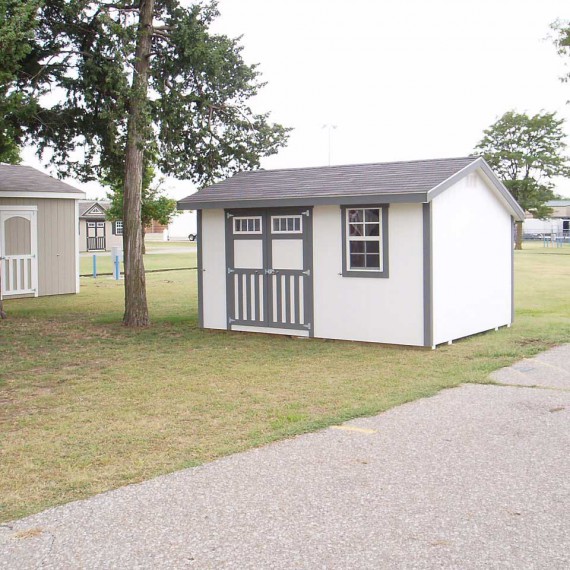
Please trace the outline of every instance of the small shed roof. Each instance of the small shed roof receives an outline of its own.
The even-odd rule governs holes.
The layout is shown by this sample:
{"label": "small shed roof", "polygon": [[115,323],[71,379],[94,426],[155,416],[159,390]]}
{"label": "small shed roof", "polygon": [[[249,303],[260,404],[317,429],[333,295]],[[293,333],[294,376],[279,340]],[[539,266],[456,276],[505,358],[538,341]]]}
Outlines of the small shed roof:
{"label": "small shed roof", "polygon": [[178,202],[178,209],[193,209],[238,207],[297,206],[323,204],[364,204],[373,200],[380,200],[385,203],[402,202],[428,202],[439,193],[473,170],[480,168],[503,199],[512,214],[519,219],[524,219],[524,213],[505,187],[497,178],[481,157],[466,157],[409,161],[276,170],[260,170],[239,173],[183,199]]}
{"label": "small shed roof", "polygon": [[64,198],[73,199],[85,198],[85,193],[71,185],[48,175],[30,166],[16,165],[0,164],[0,197]]}
{"label": "small shed roof", "polygon": [[105,213],[110,206],[110,202],[101,200],[81,200],[78,207],[79,213],[80,218],[85,216],[89,214],[89,210],[91,210],[97,204]]}
{"label": "small shed roof", "polygon": [[549,201],[545,204],[550,207],[561,207],[570,206],[570,199],[559,199],[561,200],[556,200]]}

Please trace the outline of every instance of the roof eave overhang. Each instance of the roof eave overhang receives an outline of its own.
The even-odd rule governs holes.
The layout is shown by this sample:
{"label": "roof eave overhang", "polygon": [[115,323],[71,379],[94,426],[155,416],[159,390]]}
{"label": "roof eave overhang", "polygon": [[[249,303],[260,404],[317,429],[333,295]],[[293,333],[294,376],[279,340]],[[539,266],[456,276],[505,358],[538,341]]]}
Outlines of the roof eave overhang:
{"label": "roof eave overhang", "polygon": [[226,200],[218,200],[212,201],[196,199],[182,200],[177,203],[178,210],[224,209],[231,208],[256,208],[308,206],[325,205],[352,205],[375,204],[406,203],[423,203],[427,201],[427,192],[406,193],[376,194],[341,196],[297,197],[285,197],[254,199]]}
{"label": "roof eave overhang", "polygon": [[0,191],[0,198],[21,198],[44,199],[76,199],[74,200],[84,199],[86,195],[85,192],[80,191],[74,192],[46,192],[4,191]]}

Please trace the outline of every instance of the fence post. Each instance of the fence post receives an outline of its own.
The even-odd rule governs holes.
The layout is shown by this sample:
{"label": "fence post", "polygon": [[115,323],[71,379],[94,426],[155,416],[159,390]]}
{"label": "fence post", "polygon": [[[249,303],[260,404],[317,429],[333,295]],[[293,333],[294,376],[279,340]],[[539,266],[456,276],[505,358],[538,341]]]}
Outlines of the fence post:
{"label": "fence post", "polygon": [[97,276],[97,258],[96,254],[93,254],[93,278],[96,278]]}

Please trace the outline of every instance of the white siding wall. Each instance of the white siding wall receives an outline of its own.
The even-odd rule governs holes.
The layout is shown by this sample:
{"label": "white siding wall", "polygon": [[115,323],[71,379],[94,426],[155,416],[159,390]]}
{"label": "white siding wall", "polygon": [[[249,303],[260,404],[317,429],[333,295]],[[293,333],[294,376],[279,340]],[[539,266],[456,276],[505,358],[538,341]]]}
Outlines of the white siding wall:
{"label": "white siding wall", "polygon": [[202,249],[203,281],[203,313],[204,319],[203,323],[205,328],[222,329],[227,329],[226,294],[226,265],[225,242],[225,223],[224,210],[203,210],[202,217],[202,236],[201,245]]}
{"label": "white siding wall", "polygon": [[460,181],[435,198],[432,203],[433,267],[433,305],[434,345],[511,323],[511,258],[512,238],[511,219],[509,214],[476,171]]}
{"label": "white siding wall", "polygon": [[389,208],[389,278],[370,278],[342,277],[342,256],[341,215],[339,206],[320,206],[314,208],[314,324],[316,337],[423,346],[423,229],[421,204],[392,204]]}

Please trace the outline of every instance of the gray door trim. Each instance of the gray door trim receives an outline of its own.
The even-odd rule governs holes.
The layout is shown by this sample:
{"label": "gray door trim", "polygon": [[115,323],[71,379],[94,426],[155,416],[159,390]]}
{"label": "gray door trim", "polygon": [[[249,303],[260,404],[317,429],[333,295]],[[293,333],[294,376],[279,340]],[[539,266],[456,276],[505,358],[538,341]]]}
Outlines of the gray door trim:
{"label": "gray door trim", "polygon": [[424,335],[424,346],[429,347],[433,346],[433,252],[432,229],[432,207],[431,203],[424,203],[423,208],[423,305]]}
{"label": "gray door trim", "polygon": [[[227,329],[231,330],[232,325],[243,325],[304,331],[308,331],[310,336],[314,336],[314,315],[313,254],[312,207],[298,208],[251,209],[243,210],[225,210],[226,282],[227,316]],[[279,278],[275,279],[275,291],[273,291],[273,280],[272,243],[272,239],[294,239],[303,239],[303,269],[300,276],[298,270],[277,270]],[[234,265],[234,240],[253,239],[262,240],[264,270],[244,269],[235,270]],[[303,233],[289,236],[284,234],[272,234],[270,225],[271,215],[286,215],[303,213]],[[259,279],[254,279],[253,297],[256,308],[256,321],[252,322],[251,304],[249,302],[244,320],[243,294],[243,283],[241,278],[237,280],[239,318],[235,319],[236,312],[234,287],[235,275],[238,270],[240,275],[247,275],[245,282],[247,299],[251,299],[251,275],[263,275],[263,320],[258,320],[261,297]],[[253,215],[262,216],[262,233],[253,235],[233,235],[233,217]],[[287,307],[285,321],[291,321],[291,310],[296,323],[286,322],[273,322],[273,297],[275,293],[276,314],[282,316],[282,298],[286,299]],[[298,279],[291,279],[291,275],[303,279],[303,290],[304,294],[303,305],[304,310],[303,321],[300,325],[300,288]],[[289,303],[293,292],[294,307]]]}

